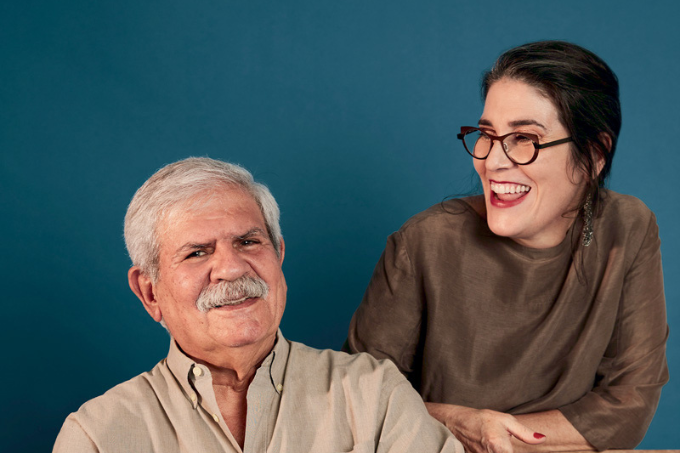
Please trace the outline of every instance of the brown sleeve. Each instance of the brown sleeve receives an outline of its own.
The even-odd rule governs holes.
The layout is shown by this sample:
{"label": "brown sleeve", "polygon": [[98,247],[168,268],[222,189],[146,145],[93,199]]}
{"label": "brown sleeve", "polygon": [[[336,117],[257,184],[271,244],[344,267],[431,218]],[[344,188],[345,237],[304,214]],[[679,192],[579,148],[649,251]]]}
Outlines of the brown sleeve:
{"label": "brown sleeve", "polygon": [[396,232],[389,237],[384,251],[376,266],[362,302],[356,311],[350,323],[348,337],[345,348],[348,352],[367,352],[379,359],[387,358],[394,362],[400,371],[408,376],[411,372],[420,334],[422,315],[422,291],[417,285],[412,265],[400,233]]}
{"label": "brown sleeve", "polygon": [[606,353],[598,369],[594,388],[579,400],[559,409],[578,431],[598,450],[617,448],[622,449],[631,449],[641,442],[656,410],[662,387],[669,379],[665,353],[668,330],[666,318],[660,247],[656,220],[652,213],[646,235],[631,267],[626,275],[619,308],[616,327]]}

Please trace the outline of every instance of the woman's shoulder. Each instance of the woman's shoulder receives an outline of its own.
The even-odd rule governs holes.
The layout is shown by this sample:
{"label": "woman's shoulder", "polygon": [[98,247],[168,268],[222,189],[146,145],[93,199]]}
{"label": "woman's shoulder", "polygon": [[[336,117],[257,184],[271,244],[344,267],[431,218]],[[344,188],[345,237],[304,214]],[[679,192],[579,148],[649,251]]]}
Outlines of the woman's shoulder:
{"label": "woman's shoulder", "polygon": [[[397,232],[392,235],[390,240],[403,245],[409,250],[409,254],[424,253],[440,253],[453,248],[458,249],[463,245],[470,242],[471,237],[487,237],[490,233],[484,215],[484,205],[483,196],[466,198],[448,199],[434,205],[408,219]],[[479,211],[481,205],[482,212]]]}
{"label": "woman's shoulder", "polygon": [[413,216],[404,223],[400,229],[400,233],[407,233],[444,228],[448,230],[451,226],[461,225],[472,222],[475,223],[485,224],[485,210],[483,196],[472,196],[474,197],[446,199]]}
{"label": "woman's shoulder", "polygon": [[621,248],[625,250],[625,260],[634,261],[640,250],[646,246],[653,250],[658,249],[660,243],[658,226],[655,215],[641,200],[633,196],[617,193],[606,189],[602,194],[602,208],[601,213],[594,221],[593,230],[598,248],[607,251],[613,248]]}
{"label": "woman's shoulder", "polygon": [[637,229],[649,224],[654,216],[653,212],[649,209],[643,201],[633,196],[619,193],[609,190],[602,190],[601,198],[602,206],[602,210],[601,217],[604,222],[629,228]]}

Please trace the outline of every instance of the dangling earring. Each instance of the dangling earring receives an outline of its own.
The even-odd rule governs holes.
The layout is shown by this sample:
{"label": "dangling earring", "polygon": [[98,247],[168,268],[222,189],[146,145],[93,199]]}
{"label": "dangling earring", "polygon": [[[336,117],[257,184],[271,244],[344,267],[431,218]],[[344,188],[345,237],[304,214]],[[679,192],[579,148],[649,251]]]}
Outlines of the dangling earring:
{"label": "dangling earring", "polygon": [[582,243],[584,247],[588,247],[591,244],[593,236],[593,229],[592,220],[593,214],[592,201],[592,197],[589,195],[583,207],[583,222],[584,220]]}

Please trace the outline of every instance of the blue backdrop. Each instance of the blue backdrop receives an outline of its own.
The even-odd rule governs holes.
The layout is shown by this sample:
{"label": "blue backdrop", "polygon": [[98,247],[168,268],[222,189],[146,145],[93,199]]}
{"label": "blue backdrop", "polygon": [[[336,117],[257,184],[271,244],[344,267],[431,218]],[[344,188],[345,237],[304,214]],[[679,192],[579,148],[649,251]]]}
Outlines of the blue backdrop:
{"label": "blue backdrop", "polygon": [[[672,0],[643,2],[577,0],[566,2],[488,0],[481,5],[453,0],[425,1],[175,1],[5,0],[0,6],[0,194],[2,251],[2,392],[0,396],[0,444],[8,451],[49,451],[65,416],[85,401],[151,367],[167,353],[168,335],[150,319],[127,285],[128,260],[121,234],[125,209],[136,188],[161,165],[192,155],[218,158],[242,164],[270,187],[280,204],[287,253],[284,268],[290,290],[282,327],[287,337],[318,347],[339,348],[387,237],[409,217],[451,194],[470,191],[474,179],[470,160],[455,137],[458,126],[475,123],[481,112],[479,77],[504,49],[538,39],[567,39],[591,49],[606,60],[620,77],[624,122],[610,184],[613,189],[638,196],[659,216],[671,337],[667,348],[672,377],[680,368],[679,268],[678,205],[674,182],[680,173],[678,146],[680,92],[679,3]],[[680,385],[674,378],[664,389],[658,413],[642,446],[657,449],[680,448],[677,408],[680,404]]]}

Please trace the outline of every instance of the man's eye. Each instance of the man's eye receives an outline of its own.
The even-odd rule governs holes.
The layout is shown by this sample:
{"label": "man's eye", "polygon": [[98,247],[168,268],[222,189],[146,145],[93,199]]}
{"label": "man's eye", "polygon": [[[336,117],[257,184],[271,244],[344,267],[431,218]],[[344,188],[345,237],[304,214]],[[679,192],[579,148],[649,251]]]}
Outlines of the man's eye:
{"label": "man's eye", "polygon": [[197,257],[201,257],[205,255],[206,253],[205,251],[201,250],[197,250],[191,253],[186,257],[187,259]]}
{"label": "man's eye", "polygon": [[250,246],[255,245],[260,243],[260,241],[253,239],[245,239],[241,241],[241,245],[244,246]]}

